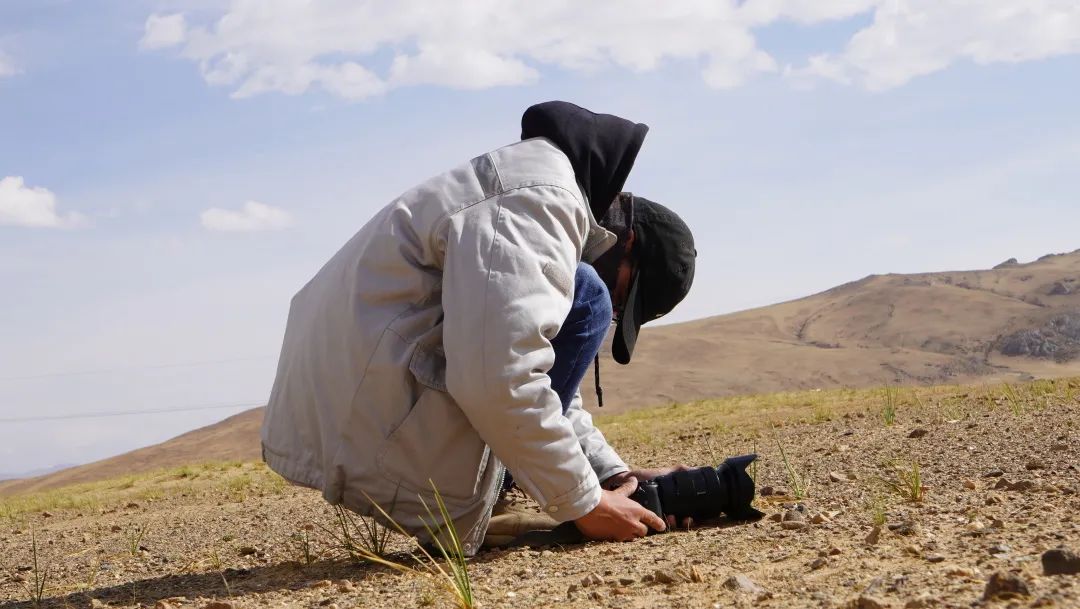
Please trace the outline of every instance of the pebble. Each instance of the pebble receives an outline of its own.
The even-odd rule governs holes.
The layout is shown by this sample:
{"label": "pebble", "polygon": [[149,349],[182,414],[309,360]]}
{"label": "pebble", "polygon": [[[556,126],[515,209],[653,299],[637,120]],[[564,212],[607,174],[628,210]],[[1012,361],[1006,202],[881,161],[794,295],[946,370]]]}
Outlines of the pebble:
{"label": "pebble", "polygon": [[985,524],[978,520],[973,520],[965,525],[965,529],[971,532],[978,533],[984,531],[986,528]]}
{"label": "pebble", "polygon": [[234,605],[232,603],[223,601],[211,601],[203,605],[202,609],[234,609]]}
{"label": "pebble", "polygon": [[925,557],[926,560],[931,563],[939,563],[944,562],[946,556],[939,554],[930,554]]}
{"label": "pebble", "polygon": [[1044,468],[1044,464],[1040,461],[1036,459],[1032,459],[1025,464],[1025,468],[1028,470],[1035,470]]}
{"label": "pebble", "polygon": [[742,574],[737,574],[728,578],[723,585],[730,590],[753,594],[765,593],[765,590],[747,576]]}
{"label": "pebble", "polygon": [[855,479],[851,474],[844,473],[833,471],[829,472],[829,478],[831,482],[835,482],[839,483],[844,482],[849,482]]}
{"label": "pebble", "polygon": [[929,433],[927,429],[923,428],[915,428],[908,434],[907,438],[921,438],[925,436]]}
{"label": "pebble", "polygon": [[782,518],[782,522],[787,522],[796,521],[801,522],[805,521],[805,516],[803,511],[797,509],[793,509],[785,512]]}
{"label": "pebble", "polygon": [[818,557],[811,562],[809,566],[811,570],[816,570],[821,568],[825,566],[828,562],[826,558]]}
{"label": "pebble", "polygon": [[157,600],[154,605],[154,609],[174,609],[172,605],[164,600]]}
{"label": "pebble", "polygon": [[332,586],[332,582],[329,580],[320,580],[311,583],[307,586],[310,588],[318,589],[322,588],[326,588]]}
{"label": "pebble", "polygon": [[814,513],[810,521],[814,524],[822,524],[830,522],[829,517],[823,513]]}
{"label": "pebble", "polygon": [[238,549],[238,554],[241,556],[248,556],[253,555],[259,552],[258,548],[251,546],[243,546]]}
{"label": "pebble", "polygon": [[1002,599],[1009,599],[1030,596],[1030,592],[1025,580],[1019,576],[1012,573],[999,571],[992,574],[988,580],[983,595],[983,600]]}
{"label": "pebble", "polygon": [[920,531],[918,524],[912,521],[908,520],[905,521],[888,525],[889,530],[899,535],[908,536],[916,534]]}
{"label": "pebble", "polygon": [[619,584],[623,586],[627,586],[632,585],[635,581],[635,579],[631,577],[622,577],[618,579]]}
{"label": "pebble", "polygon": [[781,522],[781,527],[786,530],[801,530],[809,528],[810,524],[804,521],[796,520],[787,520]]}
{"label": "pebble", "polygon": [[993,469],[984,474],[984,477],[1000,477],[1004,475],[1003,470],[999,469]]}
{"label": "pebble", "polygon": [[881,526],[874,526],[870,533],[869,533],[865,539],[865,543],[869,545],[876,545],[880,538],[881,530],[882,532]]}
{"label": "pebble", "polygon": [[833,556],[839,555],[843,552],[842,551],[841,549],[835,546],[831,546],[828,551],[828,555]]}
{"label": "pebble", "polygon": [[90,604],[89,605],[91,609],[103,609],[109,606],[97,598],[95,598],[90,600]]}
{"label": "pebble", "polygon": [[596,573],[590,573],[583,578],[580,582],[582,587],[587,587],[597,585],[601,585],[604,583],[604,579],[600,575]]}
{"label": "pebble", "polygon": [[355,590],[355,585],[349,580],[339,580],[337,584],[337,588],[340,593],[346,593],[351,592]]}
{"label": "pebble", "polygon": [[1063,548],[1054,548],[1043,553],[1041,559],[1043,570],[1045,575],[1073,575],[1080,574],[1080,555],[1073,551]]}
{"label": "pebble", "polygon": [[975,482],[971,480],[964,480],[963,485],[964,488],[970,490],[976,490],[977,486]]}

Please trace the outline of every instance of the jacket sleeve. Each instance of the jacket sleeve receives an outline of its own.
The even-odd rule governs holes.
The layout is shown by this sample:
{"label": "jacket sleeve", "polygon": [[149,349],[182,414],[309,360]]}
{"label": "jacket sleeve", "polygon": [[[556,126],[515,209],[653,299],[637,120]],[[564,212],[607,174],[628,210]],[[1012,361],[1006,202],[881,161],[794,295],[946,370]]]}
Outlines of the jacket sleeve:
{"label": "jacket sleeve", "polygon": [[603,481],[613,475],[631,470],[628,466],[608,443],[602,433],[593,424],[591,415],[583,407],[580,392],[575,395],[565,415],[570,420],[578,439],[579,443],[599,481]]}
{"label": "jacket sleeve", "polygon": [[582,199],[557,186],[534,186],[512,190],[453,215],[446,233],[443,275],[443,343],[447,360],[446,375],[448,391],[494,454],[509,468],[516,482],[557,521],[574,520],[591,511],[600,502],[600,485],[570,420],[562,415],[559,396],[551,387],[547,372],[555,360],[551,344],[571,307],[574,272],[584,244],[588,214]]}

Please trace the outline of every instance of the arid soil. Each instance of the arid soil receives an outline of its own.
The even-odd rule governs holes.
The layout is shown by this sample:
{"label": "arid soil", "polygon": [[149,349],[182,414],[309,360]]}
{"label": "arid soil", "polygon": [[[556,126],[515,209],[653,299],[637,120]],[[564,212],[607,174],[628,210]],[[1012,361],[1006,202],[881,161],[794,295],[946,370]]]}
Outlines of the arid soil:
{"label": "arid soil", "polygon": [[[1080,379],[1011,387],[812,392],[706,402],[605,418],[601,423],[614,445],[631,461],[642,466],[681,462],[702,464],[755,449],[762,456],[756,473],[765,520],[748,524],[718,523],[629,542],[486,552],[469,562],[475,593],[480,607],[765,607],[1080,607],[1080,574],[1046,575],[1043,554],[1058,547],[1080,550]],[[202,470],[174,475],[207,483],[141,489],[142,485],[163,485],[161,478],[125,482],[115,499],[70,508],[30,509],[8,503],[8,516],[0,522],[0,605],[29,608],[34,573],[33,538],[38,542],[36,573],[51,568],[44,590],[45,606],[218,608],[275,606],[376,607],[453,606],[450,598],[432,579],[351,561],[335,546],[331,513],[315,492],[272,484],[260,464],[226,468],[231,474]],[[408,541],[398,536],[390,545],[402,561]],[[910,477],[918,465],[921,485]]]}

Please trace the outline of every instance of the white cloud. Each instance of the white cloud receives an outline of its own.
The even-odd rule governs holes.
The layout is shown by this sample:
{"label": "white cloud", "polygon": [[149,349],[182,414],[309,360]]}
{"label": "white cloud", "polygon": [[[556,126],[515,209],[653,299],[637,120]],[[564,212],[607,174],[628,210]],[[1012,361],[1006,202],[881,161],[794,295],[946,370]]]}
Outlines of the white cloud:
{"label": "white cloud", "polygon": [[235,98],[274,92],[301,94],[317,87],[346,99],[362,99],[405,86],[434,85],[468,89],[535,83],[543,66],[588,72],[613,67],[637,71],[657,70],[674,61],[698,63],[706,85],[716,88],[737,87],[755,76],[777,71],[777,61],[755,40],[755,29],[786,20],[806,26],[871,14],[873,22],[837,45],[839,52],[814,55],[785,68],[784,73],[808,81],[828,79],[876,90],[894,87],[964,60],[981,64],[1024,61],[1080,52],[1080,3],[1076,0],[671,0],[597,0],[583,3],[570,0],[471,0],[451,3],[413,0],[230,0],[216,20],[190,24],[183,13],[150,16],[141,45],[145,48],[179,47],[179,54],[197,63],[208,84],[230,87]]}
{"label": "white cloud", "polygon": [[968,61],[981,65],[997,63],[1014,63],[1080,53],[1080,3],[1075,0],[896,0],[881,3],[874,12],[873,22],[853,36],[841,53],[819,55],[809,58],[806,66],[789,72],[797,76],[809,75],[845,83],[857,83],[871,90],[883,90],[900,86],[917,77],[942,70],[957,62]]}
{"label": "white cloud", "polygon": [[84,224],[84,217],[74,212],[63,215],[58,214],[56,210],[57,199],[53,192],[41,187],[27,187],[21,176],[11,176],[0,179],[0,225],[10,225],[28,227],[55,228],[69,228]]}
{"label": "white cloud", "polygon": [[146,21],[144,27],[144,34],[139,43],[140,47],[146,49],[158,49],[171,47],[181,44],[186,39],[186,20],[183,14],[164,15],[152,14]]}
{"label": "white cloud", "polygon": [[655,70],[671,60],[700,62],[704,79],[713,87],[733,87],[758,73],[776,70],[775,60],[759,49],[735,0],[697,0],[663,3],[647,0],[579,2],[570,1],[476,0],[465,2],[431,2],[427,0],[311,0],[234,0],[218,19],[210,23],[191,23],[186,28],[180,54],[198,63],[206,81],[214,85],[229,86],[237,98],[273,91],[296,95],[317,87],[348,99],[361,99],[404,86],[435,85],[466,89],[535,83],[544,65],[574,70],[595,70],[615,66],[635,71]]}
{"label": "white cloud", "polygon": [[285,229],[292,225],[292,216],[284,210],[254,201],[247,201],[240,210],[232,210],[213,208],[203,211],[200,217],[202,225],[208,230],[234,232],[245,232],[275,230]]}
{"label": "white cloud", "polygon": [[0,49],[0,78],[11,76],[18,74],[19,70],[11,58]]}

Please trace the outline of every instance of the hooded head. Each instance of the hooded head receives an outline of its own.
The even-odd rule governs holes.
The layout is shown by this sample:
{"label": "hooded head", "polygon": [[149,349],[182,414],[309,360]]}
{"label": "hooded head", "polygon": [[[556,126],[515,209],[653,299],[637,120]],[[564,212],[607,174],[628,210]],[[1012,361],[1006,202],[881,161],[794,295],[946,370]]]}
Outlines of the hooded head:
{"label": "hooded head", "polygon": [[544,137],[552,141],[569,159],[577,178],[587,197],[594,216],[597,220],[601,219],[624,186],[649,127],[612,115],[595,113],[568,102],[552,101],[530,106],[522,116],[522,139]]}

